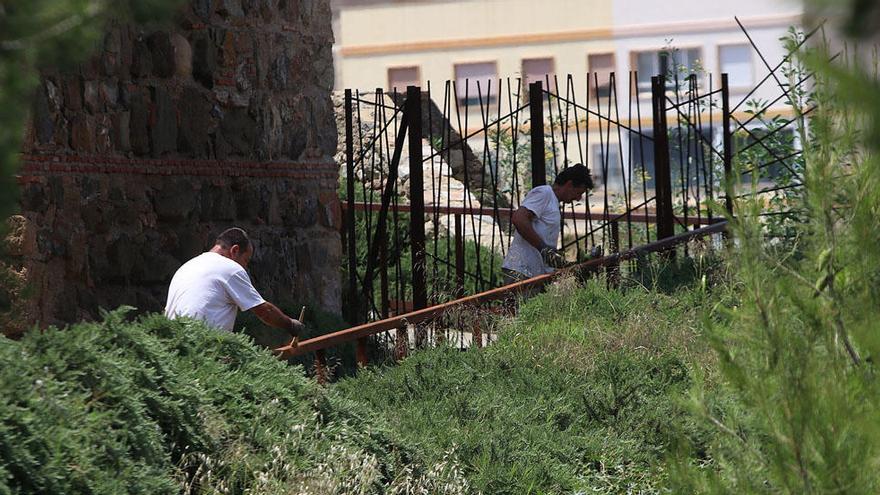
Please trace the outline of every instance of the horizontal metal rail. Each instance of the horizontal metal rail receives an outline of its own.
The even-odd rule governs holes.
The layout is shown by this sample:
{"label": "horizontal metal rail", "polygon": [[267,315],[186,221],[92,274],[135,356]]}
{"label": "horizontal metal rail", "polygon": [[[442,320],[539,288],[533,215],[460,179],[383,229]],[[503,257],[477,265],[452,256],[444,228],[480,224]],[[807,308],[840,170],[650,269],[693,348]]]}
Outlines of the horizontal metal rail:
{"label": "horizontal metal rail", "polygon": [[363,345],[363,339],[383,332],[405,328],[410,325],[423,324],[437,318],[450,309],[461,307],[470,307],[508,298],[533,289],[542,287],[560,276],[585,272],[607,266],[614,266],[623,260],[635,258],[648,253],[664,251],[704,236],[724,232],[727,227],[727,221],[721,221],[708,226],[644,245],[619,253],[591,260],[548,274],[538,276],[522,281],[442,304],[373,322],[306,340],[294,347],[286,346],[275,349],[279,358],[289,358],[314,352],[318,354],[317,362],[321,362],[324,353],[327,349],[356,341],[360,349]]}
{"label": "horizontal metal rail", "polygon": [[[624,212],[620,213],[598,213],[594,212],[586,213],[582,212],[566,211],[563,217],[568,220],[587,220],[604,221],[625,220],[637,223],[654,223],[658,220],[656,214],[632,213],[628,215]],[[425,213],[448,215],[461,215],[484,216],[508,218],[517,210],[510,208],[477,208],[450,206],[425,205]],[[358,202],[354,204],[355,211],[378,211],[382,205]],[[687,222],[691,225],[708,225],[712,223],[708,218],[689,218]],[[405,213],[411,211],[410,204],[401,204],[396,207],[397,211]],[[348,206],[344,201],[341,205],[343,211],[347,211]],[[680,224],[684,224],[683,218],[676,217],[675,220]]]}

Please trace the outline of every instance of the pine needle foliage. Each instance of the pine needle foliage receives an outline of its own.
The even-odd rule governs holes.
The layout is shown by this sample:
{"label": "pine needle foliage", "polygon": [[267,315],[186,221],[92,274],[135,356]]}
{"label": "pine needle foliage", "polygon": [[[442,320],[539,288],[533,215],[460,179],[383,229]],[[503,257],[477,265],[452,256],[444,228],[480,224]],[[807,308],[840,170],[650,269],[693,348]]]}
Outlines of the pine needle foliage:
{"label": "pine needle foliage", "polygon": [[429,466],[422,465],[410,450],[391,439],[387,427],[349,401],[307,379],[300,368],[285,365],[241,335],[220,333],[192,320],[170,321],[156,314],[127,323],[124,309],[107,314],[103,322],[78,324],[66,329],[28,332],[21,341],[0,340],[0,494],[35,493],[459,493],[467,486],[452,463],[441,459]]}
{"label": "pine needle foliage", "polygon": [[388,418],[402,442],[419,449],[427,459],[435,459],[453,450],[474,490],[489,494],[562,493],[655,493],[665,475],[662,460],[680,434],[701,445],[709,429],[697,426],[681,400],[691,385],[692,368],[710,365],[711,351],[699,338],[699,309],[705,300],[720,297],[690,287],[668,294],[637,288],[607,291],[603,280],[594,280],[581,287],[569,279],[523,305],[517,318],[502,327],[498,341],[481,350],[431,349],[416,353],[394,368],[367,370],[334,386],[346,396],[369,405],[374,412]]}
{"label": "pine needle foliage", "polygon": [[[770,244],[760,216],[762,205],[758,198],[737,202],[733,224],[737,245],[733,258],[742,297],[738,305],[718,305],[704,324],[718,356],[721,388],[711,392],[698,386],[693,391],[695,408],[716,434],[702,457],[685,448],[675,466],[669,488],[677,493],[880,493],[880,422],[880,382],[877,378],[876,361],[880,352],[880,248],[876,242],[880,226],[880,161],[877,154],[880,116],[880,88],[875,77],[856,65],[856,59],[844,54],[848,64],[828,64],[829,54],[820,50],[803,53],[798,62],[817,72],[816,84],[810,93],[792,91],[789,103],[799,118],[799,138],[804,148],[804,194],[795,207],[804,212],[797,230],[797,243],[786,253]],[[714,404],[720,396],[739,406],[728,410]],[[814,105],[816,109],[807,121],[801,112]]]}

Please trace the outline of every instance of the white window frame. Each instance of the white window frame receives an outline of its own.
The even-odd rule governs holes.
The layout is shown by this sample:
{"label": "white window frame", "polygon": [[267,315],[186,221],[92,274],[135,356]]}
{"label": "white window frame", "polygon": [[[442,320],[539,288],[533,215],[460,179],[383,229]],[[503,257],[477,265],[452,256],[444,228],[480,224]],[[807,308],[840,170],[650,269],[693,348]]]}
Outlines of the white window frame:
{"label": "white window frame", "polygon": [[750,90],[755,82],[755,77],[756,73],[754,60],[751,46],[747,43],[737,42],[726,42],[724,43],[719,43],[716,48],[718,76],[718,87],[720,87],[720,77],[723,71],[721,52],[723,48],[737,46],[742,46],[747,47],[750,55],[750,82],[744,85],[732,86],[728,89],[735,91]]}
{"label": "white window frame", "polygon": [[[422,80],[421,67],[420,65],[404,65],[400,65],[388,66],[386,69],[387,91],[392,91],[394,87],[392,83],[391,76],[391,71],[395,70],[406,69],[411,69],[415,68],[416,70],[418,85],[420,85]],[[402,88],[397,88],[398,92],[405,93],[406,91],[406,87]]]}

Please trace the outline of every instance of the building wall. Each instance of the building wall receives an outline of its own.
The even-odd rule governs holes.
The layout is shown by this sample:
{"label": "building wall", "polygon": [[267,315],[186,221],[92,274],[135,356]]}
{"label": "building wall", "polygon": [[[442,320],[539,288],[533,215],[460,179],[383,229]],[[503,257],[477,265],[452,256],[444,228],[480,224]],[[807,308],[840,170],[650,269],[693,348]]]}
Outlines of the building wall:
{"label": "building wall", "polygon": [[[515,78],[521,75],[523,59],[553,57],[556,74],[572,74],[578,87],[585,83],[583,75],[589,70],[587,59],[589,54],[614,53],[619,85],[618,94],[626,94],[627,73],[635,68],[631,58],[634,51],[668,47],[701,47],[703,67],[716,79],[720,77],[717,51],[719,45],[749,43],[733,19],[738,15],[769,62],[774,64],[784,56],[779,40],[790,26],[798,24],[803,7],[799,2],[787,0],[771,1],[747,0],[723,3],[692,0],[661,2],[650,0],[549,0],[538,2],[523,0],[454,0],[422,1],[333,0],[337,42],[335,49],[337,70],[336,89],[354,88],[368,90],[378,87],[388,89],[388,68],[419,65],[422,85],[430,81],[436,85],[455,78],[455,63],[496,61],[498,76]],[[755,83],[767,72],[755,54],[751,59]],[[777,96],[769,85],[754,96]],[[735,91],[731,99],[745,95],[745,91]]]}
{"label": "building wall", "polygon": [[[630,72],[638,70],[637,53],[672,49],[699,49],[700,92],[719,88],[722,71],[719,56],[720,47],[737,46],[747,49],[751,76],[739,85],[731,84],[730,103],[736,107],[769,71],[735,20],[737,16],[771,68],[786,56],[781,40],[791,26],[800,24],[803,7],[799,1],[744,0],[737,2],[707,2],[703,0],[677,0],[669,3],[652,0],[547,0],[540,2],[521,0],[332,0],[337,38],[334,50],[338,72],[336,89],[349,88],[368,91],[378,87],[389,90],[389,68],[418,66],[419,82],[424,89],[431,82],[432,98],[441,106],[444,101],[444,82],[456,79],[456,64],[493,61],[503,85],[523,77],[523,60],[549,57],[560,82],[559,94],[566,95],[565,76],[572,75],[576,100],[582,105],[587,104],[586,75],[593,69],[588,62],[590,56],[612,54],[619,112],[611,111],[624,126],[638,115],[649,134],[652,111],[649,91],[632,98],[640,107],[629,110]],[[593,118],[582,131],[580,141],[573,128],[568,136],[571,143],[582,143],[588,160],[601,145],[629,139],[614,132],[599,137],[599,121]],[[782,92],[772,78],[761,84],[748,98],[773,102]],[[469,133],[482,127],[479,105],[471,105],[467,123]],[[782,99],[769,110],[769,115],[789,115],[790,111]],[[734,117],[742,121],[748,120],[744,105],[737,107]],[[720,100],[713,114],[716,125],[721,121]],[[625,143],[618,155],[627,162],[628,147]],[[503,115],[508,109],[506,97],[502,96]],[[594,95],[589,96],[589,106],[596,107]],[[609,113],[603,98],[601,113]],[[606,75],[599,77],[600,85],[608,80]],[[470,146],[480,148],[482,143],[474,142]],[[496,115],[492,105],[488,115]],[[459,99],[463,92],[459,81]]]}
{"label": "building wall", "polygon": [[21,175],[23,232],[13,250],[31,288],[27,309],[28,320],[46,325],[97,317],[99,309],[125,304],[152,311],[162,310],[171,276],[184,261],[209,248],[218,233],[233,224],[247,229],[257,244],[250,272],[255,285],[269,301],[310,301],[332,311],[340,310],[340,216],[337,192],[338,171],[332,159],[337,139],[330,93],[333,83],[331,18],[329,0],[269,2],[195,0],[183,10],[175,27],[161,31],[120,24],[109,29],[97,55],[72,74],[46,70],[34,102],[33,121],[26,138]]}

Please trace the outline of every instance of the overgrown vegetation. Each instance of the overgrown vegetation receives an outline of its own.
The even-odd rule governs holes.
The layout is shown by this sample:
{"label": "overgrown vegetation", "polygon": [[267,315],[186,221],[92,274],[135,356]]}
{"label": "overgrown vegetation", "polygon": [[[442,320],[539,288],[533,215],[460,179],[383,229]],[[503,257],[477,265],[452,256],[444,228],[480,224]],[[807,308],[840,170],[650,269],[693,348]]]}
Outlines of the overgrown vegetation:
{"label": "overgrown vegetation", "polygon": [[[673,491],[709,493],[878,493],[880,482],[876,467],[880,457],[880,427],[876,420],[880,406],[880,387],[875,368],[880,345],[877,323],[880,318],[880,251],[876,243],[880,225],[880,162],[877,157],[880,116],[880,90],[875,73],[858,66],[859,55],[844,53],[844,62],[829,63],[829,54],[819,49],[802,56],[818,77],[810,95],[790,95],[799,125],[798,136],[803,146],[804,184],[802,199],[792,198],[792,206],[802,211],[794,242],[783,252],[768,241],[768,233],[760,219],[764,206],[758,199],[741,200],[735,207],[740,216],[733,229],[739,245],[736,255],[741,302],[731,308],[715,308],[716,321],[706,321],[708,335],[718,355],[722,390],[746,415],[710,406],[716,395],[695,387],[695,407],[717,434],[699,463],[686,451],[679,457],[676,476],[672,477]],[[809,119],[804,118],[805,110],[814,107]]]}
{"label": "overgrown vegetation", "polygon": [[333,391],[322,388],[257,347],[245,337],[217,332],[193,321],[171,321],[156,315],[126,323],[123,310],[108,315],[102,323],[79,324],[67,329],[28,333],[20,342],[0,338],[0,488],[0,493],[369,493],[459,493],[468,487],[450,458],[429,466],[421,463],[412,450],[393,440],[383,422]]}
{"label": "overgrown vegetation", "polygon": [[681,433],[698,445],[705,440],[705,430],[698,425],[680,400],[691,385],[691,368],[708,366],[713,360],[710,350],[699,336],[699,314],[704,304],[720,297],[701,290],[682,289],[669,294],[635,286],[627,290],[607,290],[599,280],[578,288],[574,280],[566,280],[524,305],[518,318],[503,326],[498,342],[483,350],[463,352],[444,347],[420,352],[393,368],[369,370],[335,386],[354,401],[363,402],[394,425],[401,442],[418,448],[426,458],[439,460],[452,450],[474,489],[483,493],[640,493],[657,490],[665,476],[661,463],[667,449]]}

